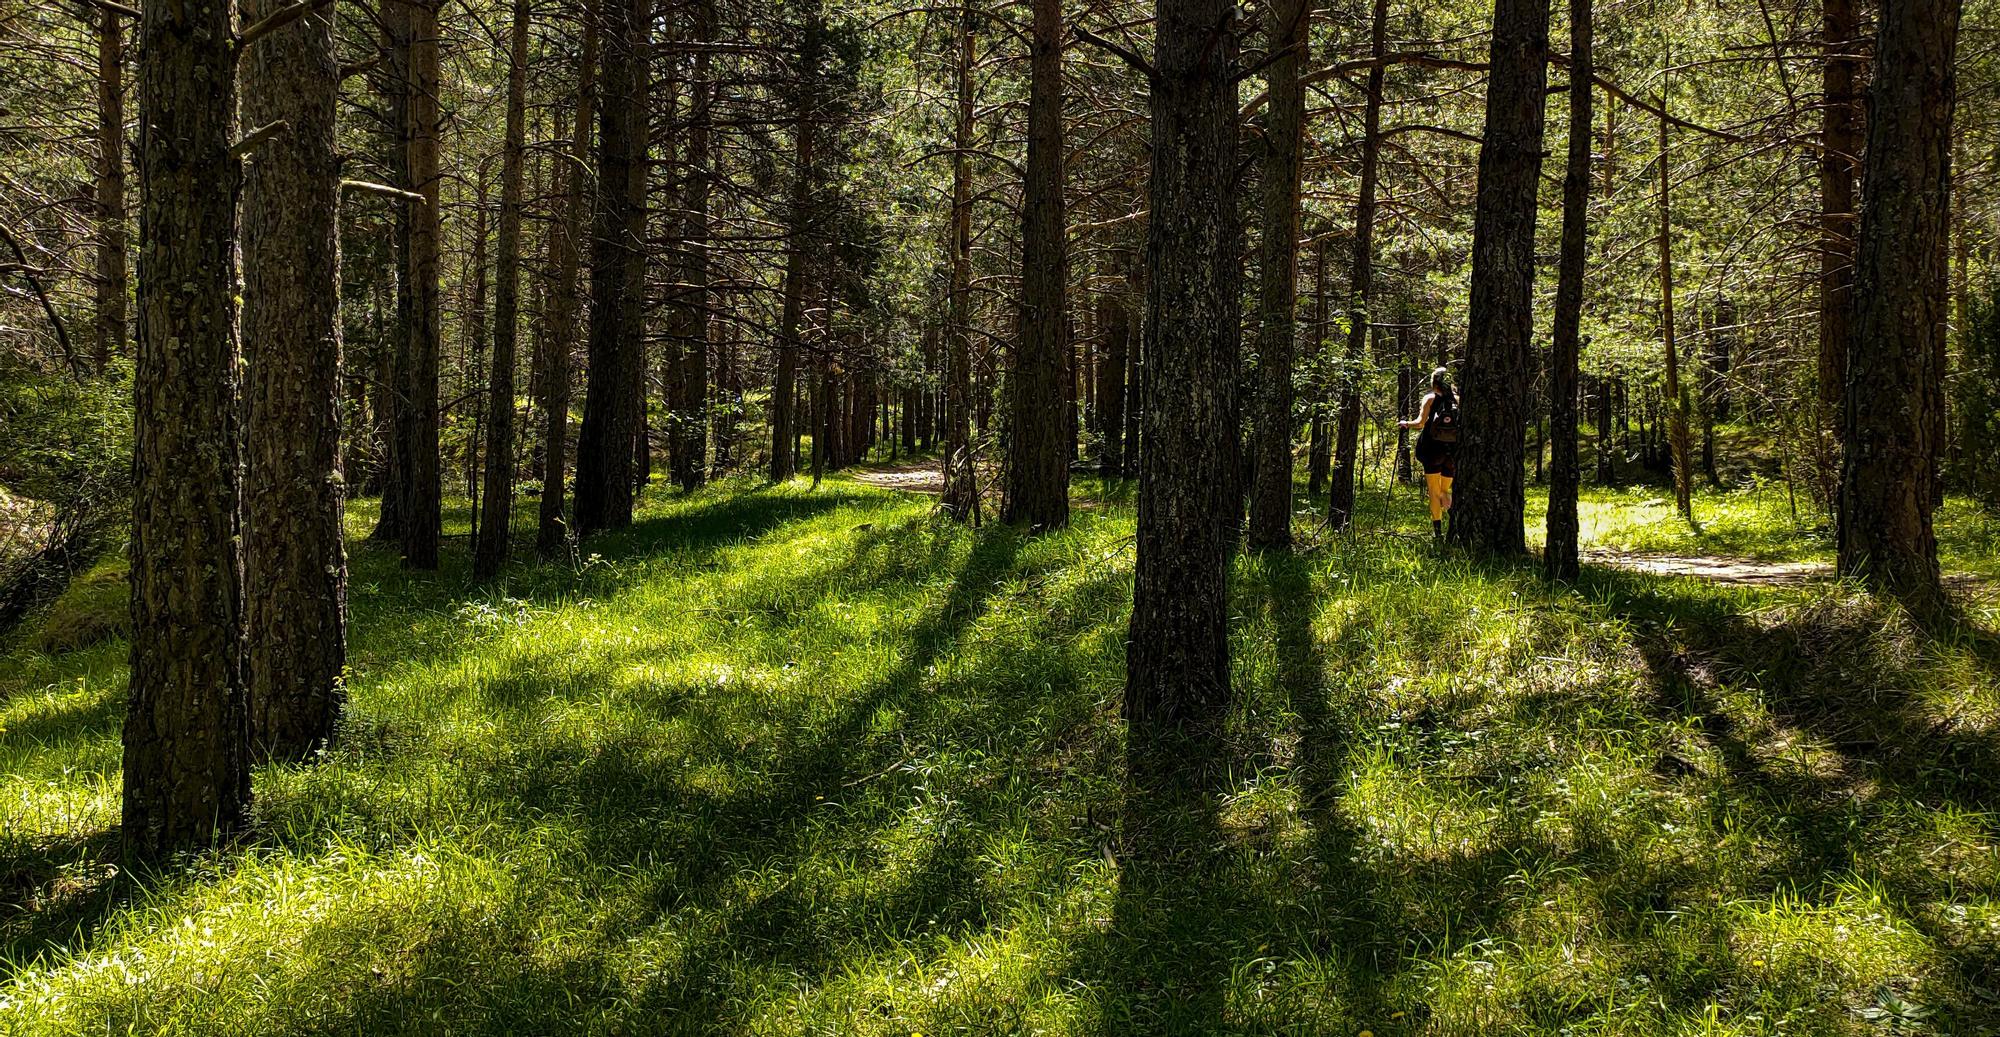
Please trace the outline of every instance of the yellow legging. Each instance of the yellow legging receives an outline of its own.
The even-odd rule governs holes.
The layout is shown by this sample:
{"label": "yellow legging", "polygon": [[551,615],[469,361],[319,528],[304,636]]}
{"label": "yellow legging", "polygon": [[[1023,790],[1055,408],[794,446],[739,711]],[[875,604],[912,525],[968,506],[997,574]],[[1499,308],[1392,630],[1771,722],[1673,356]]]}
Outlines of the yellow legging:
{"label": "yellow legging", "polygon": [[1433,521],[1441,521],[1450,501],[1453,481],[1451,477],[1438,474],[1428,474],[1426,478]]}

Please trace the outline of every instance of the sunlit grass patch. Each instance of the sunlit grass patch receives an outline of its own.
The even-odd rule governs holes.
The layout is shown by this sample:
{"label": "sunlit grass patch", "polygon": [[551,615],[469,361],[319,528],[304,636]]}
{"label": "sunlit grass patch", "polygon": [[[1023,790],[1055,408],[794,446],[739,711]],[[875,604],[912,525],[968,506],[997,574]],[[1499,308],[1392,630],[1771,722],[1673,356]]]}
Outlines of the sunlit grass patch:
{"label": "sunlit grass patch", "polygon": [[2000,701],[1989,634],[1926,638],[1891,609],[1833,588],[1744,589],[1593,569],[1575,589],[1546,586],[1531,566],[1477,564],[1433,545],[1414,495],[1371,488],[1355,533],[1335,538],[1301,521],[1299,554],[1235,559],[1232,648],[1239,705],[1230,721],[1227,773],[1137,832],[1119,715],[1134,556],[1129,491],[1095,485],[1067,531],[964,530],[932,514],[933,500],[834,478],[818,490],[735,481],[694,494],[649,493],[632,528],[475,586],[454,540],[439,574],[404,573],[386,548],[356,542],[352,706],[337,744],[321,761],[258,770],[257,827],[244,844],[141,876],[104,870],[115,835],[122,647],[0,658],[0,1032],[985,1034],[990,1033],[1759,1034],[1977,1033],[2000,1022],[1984,979],[2000,944]]}

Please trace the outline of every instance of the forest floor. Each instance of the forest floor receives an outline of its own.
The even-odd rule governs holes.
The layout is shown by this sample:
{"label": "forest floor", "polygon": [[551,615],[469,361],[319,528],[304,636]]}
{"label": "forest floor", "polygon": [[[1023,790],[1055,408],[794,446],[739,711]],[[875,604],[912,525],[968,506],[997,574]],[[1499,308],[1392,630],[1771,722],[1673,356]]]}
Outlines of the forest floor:
{"label": "forest floor", "polygon": [[[0,659],[0,1033],[1276,1034],[1980,1034],[2000,1028],[2000,612],[1974,597],[1960,627],[1926,632],[1837,584],[1749,585],[1591,565],[1576,587],[1546,585],[1529,566],[1477,564],[1430,546],[1415,493],[1369,488],[1355,536],[1331,538],[1305,513],[1299,555],[1235,562],[1234,686],[1226,775],[1172,810],[1125,789],[1119,704],[1133,564],[1130,488],[1081,479],[1073,528],[1047,537],[949,526],[924,496],[837,475],[817,490],[731,482],[691,495],[651,492],[635,525],[558,564],[519,563],[494,585],[474,585],[458,538],[440,574],[409,573],[358,535],[352,547],[352,704],[337,746],[312,765],[259,768],[255,830],[239,845],[138,874],[114,866],[125,649],[115,638],[51,655],[26,636]],[[1662,517],[1656,490],[1593,491],[1584,509],[1586,543],[1616,552],[1824,564],[1828,546],[1770,491],[1702,499],[1700,533]],[[1993,573],[1995,524],[1955,501],[1940,528],[1949,569]],[[1136,816],[1164,819],[1143,839],[1126,826]]]}

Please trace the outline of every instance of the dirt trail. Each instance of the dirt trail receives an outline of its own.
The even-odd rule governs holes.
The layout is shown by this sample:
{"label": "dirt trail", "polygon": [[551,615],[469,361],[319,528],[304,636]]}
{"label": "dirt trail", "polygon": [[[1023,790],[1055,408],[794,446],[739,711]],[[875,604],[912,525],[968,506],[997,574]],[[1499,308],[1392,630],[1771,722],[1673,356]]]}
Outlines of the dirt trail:
{"label": "dirt trail", "polygon": [[1810,582],[1833,578],[1833,569],[1829,564],[1808,562],[1779,562],[1727,557],[1667,554],[1642,554],[1602,548],[1591,548],[1582,552],[1582,559],[1587,563],[1661,576],[1694,576],[1729,585],[1748,586],[1795,586]]}
{"label": "dirt trail", "polygon": [[[1806,562],[1782,562],[1730,557],[1635,553],[1603,548],[1583,550],[1582,560],[1587,563],[1660,576],[1691,576],[1733,586],[1787,587],[1835,579],[1834,567],[1828,563]],[[1991,589],[1987,581],[1972,573],[1948,573],[1942,577],[1946,586],[1956,591],[1984,595]]]}
{"label": "dirt trail", "polygon": [[923,463],[877,467],[856,471],[853,476],[858,482],[884,488],[935,495],[941,495],[943,491],[943,478],[941,469],[935,461]]}
{"label": "dirt trail", "polygon": [[[1834,579],[1834,568],[1828,563],[1771,561],[1737,557],[1659,553],[1639,553],[1607,548],[1588,548],[1581,553],[1583,562],[1651,575],[1696,577],[1731,586],[1764,587],[1791,587]],[[854,472],[855,480],[872,486],[936,496],[942,493],[943,477],[935,460],[919,463],[874,467]],[[1955,573],[1944,576],[1947,584],[1958,590],[1985,591],[1986,583],[1972,574]]]}

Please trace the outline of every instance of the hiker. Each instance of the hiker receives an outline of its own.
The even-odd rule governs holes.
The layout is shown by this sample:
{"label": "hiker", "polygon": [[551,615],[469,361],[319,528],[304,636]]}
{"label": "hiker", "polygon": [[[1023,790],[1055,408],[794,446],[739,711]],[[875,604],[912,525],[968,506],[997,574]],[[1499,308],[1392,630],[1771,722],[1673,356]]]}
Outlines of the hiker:
{"label": "hiker", "polygon": [[1399,421],[1400,428],[1420,430],[1414,454],[1424,468],[1435,538],[1443,538],[1443,518],[1452,506],[1452,486],[1455,475],[1455,456],[1459,438],[1459,401],[1450,383],[1447,369],[1439,366],[1430,375],[1430,392],[1424,397],[1417,418]]}

